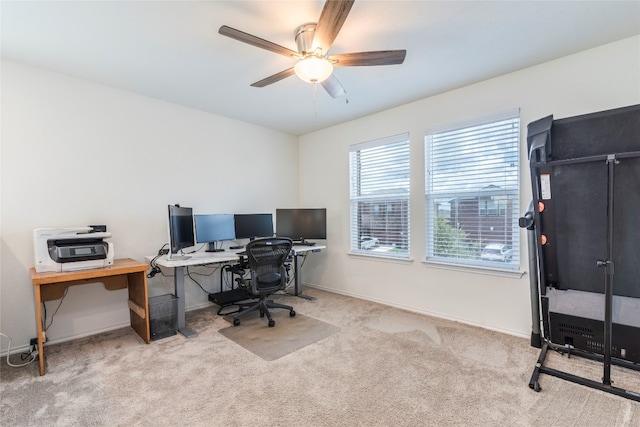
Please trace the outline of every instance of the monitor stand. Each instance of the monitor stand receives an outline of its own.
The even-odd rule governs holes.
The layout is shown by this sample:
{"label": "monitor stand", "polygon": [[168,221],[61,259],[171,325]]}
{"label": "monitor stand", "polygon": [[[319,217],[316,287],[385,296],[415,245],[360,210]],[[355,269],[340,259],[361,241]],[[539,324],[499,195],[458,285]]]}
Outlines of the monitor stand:
{"label": "monitor stand", "polygon": [[186,260],[191,258],[192,257],[188,255],[176,254],[171,254],[171,253],[167,256],[167,260],[170,261],[175,261]]}
{"label": "monitor stand", "polygon": [[209,242],[207,247],[206,252],[222,252],[226,250],[222,248],[216,248],[215,244],[217,244],[214,242]]}
{"label": "monitor stand", "polygon": [[316,242],[312,242],[302,239],[298,241],[294,241],[294,245],[297,246],[313,246],[317,243]]}

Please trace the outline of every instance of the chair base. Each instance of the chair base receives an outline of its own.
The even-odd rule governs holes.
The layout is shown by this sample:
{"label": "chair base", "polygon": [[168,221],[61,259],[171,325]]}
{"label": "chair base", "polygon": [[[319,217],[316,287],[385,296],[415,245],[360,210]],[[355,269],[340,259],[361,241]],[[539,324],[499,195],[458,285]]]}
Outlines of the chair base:
{"label": "chair base", "polygon": [[247,308],[242,310],[234,316],[233,325],[236,326],[240,325],[240,317],[244,316],[249,313],[256,311],[260,311],[260,317],[266,316],[268,320],[268,326],[271,327],[275,326],[275,322],[272,317],[269,309],[279,308],[289,310],[290,317],[294,317],[296,313],[295,312],[292,306],[277,303],[272,300],[270,300],[266,297],[262,297],[257,303],[251,305]]}

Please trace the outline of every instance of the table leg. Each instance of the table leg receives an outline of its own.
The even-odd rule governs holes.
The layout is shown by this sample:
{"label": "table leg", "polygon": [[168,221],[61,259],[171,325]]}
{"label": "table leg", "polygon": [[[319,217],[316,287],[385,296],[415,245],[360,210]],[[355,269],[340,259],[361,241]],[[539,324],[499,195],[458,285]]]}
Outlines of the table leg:
{"label": "table leg", "polygon": [[148,296],[148,288],[145,272],[138,272],[127,274],[127,283],[129,299],[128,303],[130,311],[130,322],[131,326],[144,341],[148,344],[150,341],[150,326],[149,319]]}
{"label": "table leg", "polygon": [[302,280],[301,273],[301,269],[300,256],[294,253],[293,257],[294,261],[294,295],[303,298],[310,300],[315,300],[315,297],[307,296],[302,294],[301,287]]}
{"label": "table leg", "polygon": [[188,338],[192,338],[198,336],[195,332],[186,326],[185,313],[185,300],[184,277],[184,271],[185,267],[174,267],[174,281],[175,295],[178,299],[177,302],[177,325],[178,331]]}
{"label": "table leg", "polygon": [[40,290],[40,286],[34,286],[35,300],[36,321],[37,335],[37,343],[39,364],[40,376],[45,375],[45,358],[43,346],[45,340],[45,336],[43,328],[42,317],[42,303]]}

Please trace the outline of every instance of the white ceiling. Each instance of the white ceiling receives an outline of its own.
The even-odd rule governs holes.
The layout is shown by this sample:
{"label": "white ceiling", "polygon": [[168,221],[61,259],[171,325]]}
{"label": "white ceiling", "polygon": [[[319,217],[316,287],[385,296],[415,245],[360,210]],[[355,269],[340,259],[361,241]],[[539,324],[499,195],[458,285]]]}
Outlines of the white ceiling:
{"label": "white ceiling", "polygon": [[335,68],[334,73],[347,91],[346,97],[333,99],[325,91],[293,76],[263,88],[249,87],[255,82],[292,66],[293,59],[219,35],[218,28],[224,24],[297,51],[292,31],[300,24],[318,21],[324,1],[45,1],[4,1],[0,2],[2,57],[46,68],[173,103],[299,135],[364,116],[436,94],[614,41],[640,34],[640,1],[381,1],[357,0],[329,53],[333,54],[374,50],[407,49],[406,61],[402,65]]}

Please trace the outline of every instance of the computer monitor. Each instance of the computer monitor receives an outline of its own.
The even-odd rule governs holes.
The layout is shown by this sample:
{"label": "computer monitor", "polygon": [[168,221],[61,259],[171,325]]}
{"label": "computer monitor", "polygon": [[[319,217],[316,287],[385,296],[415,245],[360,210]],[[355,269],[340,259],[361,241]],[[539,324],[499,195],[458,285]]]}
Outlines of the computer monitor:
{"label": "computer monitor", "polygon": [[184,248],[190,247],[195,245],[194,231],[193,212],[191,207],[183,207],[176,205],[168,205],[169,246],[169,250],[168,259],[174,260],[179,259],[187,259],[188,257],[181,253]]}
{"label": "computer monitor", "polygon": [[216,248],[216,243],[228,240],[235,240],[235,226],[233,214],[200,214],[194,216],[195,224],[195,235],[197,243],[208,243],[207,252],[212,252],[225,251],[221,248]]}
{"label": "computer monitor", "polygon": [[280,237],[288,237],[295,241],[305,244],[312,244],[311,242],[307,242],[306,239],[326,239],[326,208],[300,208],[296,209],[276,209],[276,234]]}
{"label": "computer monitor", "polygon": [[273,228],[273,221],[271,213],[259,214],[234,214],[235,230],[235,235],[237,239],[247,238],[251,240],[262,237],[271,237],[274,235]]}

